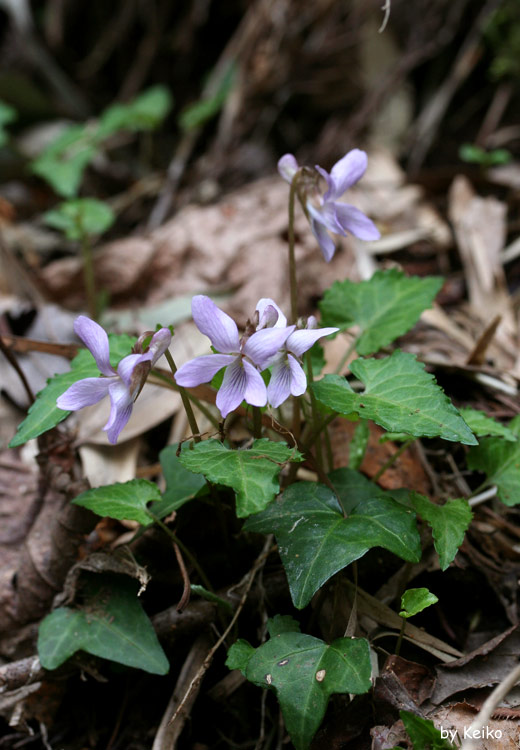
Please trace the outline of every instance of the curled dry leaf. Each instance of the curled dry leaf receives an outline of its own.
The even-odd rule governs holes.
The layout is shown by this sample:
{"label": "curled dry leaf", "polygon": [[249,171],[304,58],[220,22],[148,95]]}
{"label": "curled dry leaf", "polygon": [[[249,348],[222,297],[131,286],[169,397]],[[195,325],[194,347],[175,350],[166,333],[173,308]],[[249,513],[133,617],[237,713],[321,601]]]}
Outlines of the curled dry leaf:
{"label": "curled dry leaf", "polygon": [[511,308],[511,302],[507,289],[500,254],[505,244],[506,232],[506,205],[493,197],[482,198],[475,193],[471,184],[464,176],[458,175],[452,184],[449,195],[449,214],[453,224],[457,243],[464,267],[470,304],[477,314],[484,314],[486,324],[493,316],[502,315],[503,321],[499,329],[510,334],[516,332],[516,326]]}

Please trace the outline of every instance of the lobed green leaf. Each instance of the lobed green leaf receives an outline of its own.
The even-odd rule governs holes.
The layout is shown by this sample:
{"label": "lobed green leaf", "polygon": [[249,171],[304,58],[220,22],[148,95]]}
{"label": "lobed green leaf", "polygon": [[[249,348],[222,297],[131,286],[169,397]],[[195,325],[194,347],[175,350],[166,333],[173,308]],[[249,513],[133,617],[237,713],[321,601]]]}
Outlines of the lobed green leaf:
{"label": "lobed green leaf", "polygon": [[473,433],[479,437],[492,436],[502,437],[509,442],[516,442],[517,437],[511,429],[503,425],[487,415],[483,412],[469,407],[459,408],[460,414]]}
{"label": "lobed green leaf", "polygon": [[359,694],[367,692],[371,686],[371,665],[369,645],[365,639],[339,638],[330,645],[315,637],[297,632],[284,632],[273,637],[251,653],[242,645],[239,652],[232,651],[232,663],[239,664],[247,679],[257,685],[274,691],[280,704],[286,727],[296,750],[306,750],[322,721],[331,695],[338,693],[348,693]]}
{"label": "lobed green leaf", "polygon": [[431,437],[438,436],[448,440],[476,446],[477,442],[471,431],[448,398],[436,383],[434,377],[424,370],[424,364],[418,361],[415,356],[398,350],[389,357],[380,359],[358,359],[351,363],[351,372],[365,384],[365,392],[355,393],[346,380],[338,375],[328,375],[312,385],[316,398],[331,408],[343,414],[357,413],[361,417],[372,420],[390,432],[405,432],[416,437]]}
{"label": "lobed green leaf", "polygon": [[116,483],[87,490],[76,497],[72,502],[76,505],[86,508],[103,517],[108,517],[119,520],[135,520],[143,526],[147,526],[153,523],[153,520],[147,512],[147,503],[161,500],[161,494],[156,484],[144,479],[134,479],[123,483]]}
{"label": "lobed green leaf", "polygon": [[204,475],[212,482],[231,487],[236,493],[237,517],[244,517],[262,510],[272,501],[279,491],[278,477],[284,463],[302,461],[302,456],[296,449],[292,449],[283,442],[273,442],[267,439],[255,440],[250,449],[230,450],[217,440],[207,440],[193,446],[192,450],[184,450],[180,456],[180,461],[183,466],[193,472]]}
{"label": "lobed green leaf", "polygon": [[48,182],[57,194],[65,198],[72,198],[78,194],[84,171],[99,150],[95,138],[95,130],[89,125],[71,125],[63,130],[55,140],[45,148],[41,154],[31,163],[31,171]]}
{"label": "lobed green leaf", "polygon": [[[514,442],[508,442],[500,438],[491,437],[482,439],[477,447],[471,449],[467,456],[467,464],[470,469],[484,473],[487,477],[487,485],[495,484],[497,488],[497,493],[500,500],[510,507],[520,503],[520,441]],[[509,427],[513,434],[518,437],[520,430],[520,414],[510,422]]]}
{"label": "lobed green leaf", "polygon": [[63,607],[56,609],[43,620],[39,628],[38,651],[42,667],[51,670],[56,669],[79,650],[116,662],[152,673],[162,675],[169,671],[169,663],[159,643],[152,625],[137,597],[137,585],[131,580],[121,576],[89,575],[85,580],[85,601],[82,606],[74,609]]}
{"label": "lobed green leaf", "polygon": [[370,280],[356,283],[349,280],[335,282],[325,293],[320,305],[323,326],[336,326],[344,329],[357,324],[361,331],[356,347],[358,353],[364,355],[374,353],[408,331],[417,321],[423,311],[431,306],[443,283],[443,279],[436,277],[421,278],[407,276],[397,269],[376,271]]}
{"label": "lobed green leaf", "polygon": [[459,548],[463,541],[465,533],[471,522],[473,514],[467,500],[463,498],[449,500],[443,505],[437,505],[418,493],[411,492],[409,497],[411,505],[418,515],[431,526],[435,549],[439,556],[440,567],[443,571],[447,569],[455,557]]}
{"label": "lobed green leaf", "polygon": [[307,605],[316,591],[334,574],[362,556],[372,547],[383,547],[405,560],[417,563],[421,556],[420,538],[415,524],[415,513],[374,487],[373,494],[353,498],[355,504],[347,518],[344,514],[345,509],[331,490],[323,485],[312,483],[297,483],[289,487],[278,500],[262,512],[248,519],[244,527],[248,531],[263,533],[275,533],[279,551],[286,573],[294,605],[300,609]]}
{"label": "lobed green leaf", "polygon": [[254,653],[256,649],[243,639],[239,639],[230,647],[225,664],[231,670],[238,669],[245,677],[245,672],[250,658]]}

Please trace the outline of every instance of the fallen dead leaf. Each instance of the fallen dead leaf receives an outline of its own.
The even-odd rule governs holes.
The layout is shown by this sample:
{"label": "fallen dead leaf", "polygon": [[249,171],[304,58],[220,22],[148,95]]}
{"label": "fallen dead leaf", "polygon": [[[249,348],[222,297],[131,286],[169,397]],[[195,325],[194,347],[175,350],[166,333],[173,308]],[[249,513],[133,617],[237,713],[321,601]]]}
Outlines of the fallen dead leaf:
{"label": "fallen dead leaf", "polygon": [[482,316],[483,322],[488,325],[490,319],[498,315],[502,316],[502,322],[497,331],[497,337],[503,330],[508,336],[517,334],[517,327],[511,307],[511,300],[507,288],[500,254],[505,244],[506,234],[506,205],[493,197],[482,198],[476,194],[470,182],[466,177],[460,175],[454,180],[449,193],[449,214],[453,224],[458,247],[464,267],[470,305],[477,315]]}
{"label": "fallen dead leaf", "polygon": [[511,670],[517,662],[518,654],[520,650],[520,631],[515,627],[479,647],[474,651],[455,661],[437,667],[437,681],[431,699],[434,704],[441,704],[448,698],[464,690],[494,685],[500,682]]}
{"label": "fallen dead leaf", "polygon": [[[493,733],[491,737],[478,739],[479,750],[517,750],[520,744],[520,728],[517,721],[490,719],[487,723],[488,733]],[[438,728],[457,730],[459,740],[464,740],[464,729],[469,729],[477,713],[464,703],[458,703],[454,705],[440,708],[428,716]]]}

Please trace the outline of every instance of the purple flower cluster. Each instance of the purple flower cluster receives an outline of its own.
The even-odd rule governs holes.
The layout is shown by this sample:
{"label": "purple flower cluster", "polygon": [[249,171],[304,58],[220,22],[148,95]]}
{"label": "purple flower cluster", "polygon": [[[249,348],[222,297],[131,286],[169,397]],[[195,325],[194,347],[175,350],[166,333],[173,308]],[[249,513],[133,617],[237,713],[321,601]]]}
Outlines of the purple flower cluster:
{"label": "purple flower cluster", "polygon": [[[177,384],[184,387],[193,387],[211,381],[215,374],[225,367],[222,384],[217,395],[216,404],[224,418],[244,400],[250,405],[262,407],[269,403],[276,408],[291,395],[298,396],[305,392],[307,385],[306,377],[298,360],[320,338],[335,332],[338,328],[318,328],[299,329],[294,325],[288,326],[285,316],[271,299],[261,299],[257,306],[256,311],[258,323],[255,327],[249,326],[244,335],[240,338],[236,323],[206,296],[198,295],[192,299],[192,316],[199,330],[209,338],[213,347],[218,353],[195,358],[180,367],[175,376]],[[260,373],[272,366],[271,378],[267,388]]]}
{"label": "purple flower cluster", "polygon": [[106,396],[110,397],[111,409],[108,421],[104,428],[111,443],[116,443],[120,433],[129,420],[134,402],[143,386],[150,369],[168,348],[172,337],[168,328],[162,328],[153,335],[148,348],[144,353],[133,353],[120,360],[116,371],[109,362],[109,343],[107,334],[101,326],[85,316],[79,316],[74,323],[74,330],[92,354],[102,377],[83,378],[72,385],[57,399],[57,406],[63,410],[74,411],[96,404]]}
{"label": "purple flower cluster", "polygon": [[[236,323],[206,296],[198,295],[192,299],[192,316],[199,330],[209,338],[215,353],[195,358],[182,366],[175,374],[176,383],[182,387],[193,387],[211,381],[220,370],[224,370],[222,383],[217,393],[216,404],[224,418],[244,401],[253,406],[262,407],[268,404],[276,408],[290,396],[299,396],[306,392],[307,381],[300,359],[320,338],[338,332],[337,328],[317,328],[316,318],[310,317],[305,324],[289,325],[280,308],[269,298],[261,299],[256,307],[254,323],[249,323],[241,337]],[[110,365],[108,335],[98,324],[84,316],[79,316],[74,325],[75,332],[92,353],[101,376],[82,379],[70,386],[57,400],[57,407],[71,412],[95,404],[108,395],[111,403],[110,417],[104,428],[111,443],[115,443],[130,417],[133,405],[151,369],[170,345],[172,333],[165,327],[153,334],[146,350],[142,351],[142,343],[151,334],[143,334],[132,353],[120,361],[116,370]],[[354,148],[337,162],[329,173],[317,165],[314,171],[305,167],[300,168],[294,156],[288,153],[279,160],[278,169],[282,177],[290,183],[301,204],[326,260],[330,262],[336,250],[328,232],[345,236],[348,231],[362,240],[376,240],[380,235],[373,222],[354,206],[338,202],[344,192],[361,178],[367,167],[366,152]],[[320,177],[326,181],[327,189],[323,195],[320,189]],[[267,386],[261,373],[269,369],[270,373]]]}
{"label": "purple flower cluster", "polygon": [[[335,252],[335,246],[327,231],[344,236],[349,232],[362,240],[377,240],[381,236],[374,223],[358,209],[351,205],[339,202],[339,198],[353,185],[360,180],[367,168],[367,154],[357,148],[349,152],[333,166],[330,174],[317,164],[314,173],[305,168],[300,168],[293,154],[285,154],[278,162],[279,174],[290,184],[296,179],[296,192],[326,261],[330,262]],[[325,179],[328,190],[322,195],[319,190],[318,175]]]}

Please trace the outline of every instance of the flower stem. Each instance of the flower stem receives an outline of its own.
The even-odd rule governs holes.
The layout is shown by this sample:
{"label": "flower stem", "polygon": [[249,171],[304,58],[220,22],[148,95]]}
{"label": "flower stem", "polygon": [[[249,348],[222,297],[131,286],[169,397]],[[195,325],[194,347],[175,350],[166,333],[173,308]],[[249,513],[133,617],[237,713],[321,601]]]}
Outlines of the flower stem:
{"label": "flower stem", "polygon": [[96,321],[98,316],[98,309],[94,270],[93,257],[89,236],[85,234],[81,241],[81,249],[83,264],[83,274],[88,312],[92,320]]}
{"label": "flower stem", "polygon": [[290,292],[291,312],[291,318],[290,323],[296,323],[298,316],[298,309],[297,300],[298,296],[296,272],[295,251],[295,233],[294,229],[295,209],[296,183],[297,185],[296,174],[291,183],[289,197],[289,211],[288,234],[288,251]]}
{"label": "flower stem", "polygon": [[[179,391],[181,398],[188,420],[189,425],[192,432],[193,438],[196,443],[202,442],[200,432],[191,404],[190,400],[184,388],[179,386]],[[169,350],[166,350],[165,355],[173,375],[174,377],[177,370],[177,368]]]}
{"label": "flower stem", "polygon": [[313,443],[324,429],[335,419],[340,416],[338,412],[334,412],[326,417],[311,433],[310,429],[311,425],[307,425],[304,431],[302,438],[302,443],[305,445],[312,445]]}
{"label": "flower stem", "polygon": [[[209,409],[207,409],[201,401],[191,393],[186,390],[186,394],[191,402],[208,420],[218,431],[219,428],[219,422]],[[170,377],[165,375],[161,371],[154,369],[151,374],[161,382],[157,385],[163,385],[175,391],[179,392],[181,387],[172,381]]]}
{"label": "flower stem", "polygon": [[298,396],[293,396],[293,403],[292,428],[292,434],[297,444],[300,438],[301,427],[300,412],[300,401]]}
{"label": "flower stem", "polygon": [[402,617],[402,623],[398,639],[395,650],[395,656],[399,656],[400,651],[406,625],[406,619]]}
{"label": "flower stem", "polygon": [[253,406],[253,435],[255,439],[260,439],[262,436],[262,417],[260,407]]}
{"label": "flower stem", "polygon": [[[312,416],[312,426],[315,431],[317,427],[319,419],[318,409],[316,399],[312,387],[308,387],[308,392],[310,397]],[[320,469],[324,469],[321,438],[318,433],[314,445],[315,445],[316,461]],[[309,350],[306,355],[307,377],[309,386],[312,386],[313,380],[312,354]]]}
{"label": "flower stem", "polygon": [[329,431],[327,426],[325,426],[324,431],[324,436],[325,448],[327,457],[328,469],[329,472],[334,469],[334,458],[333,453]]}

